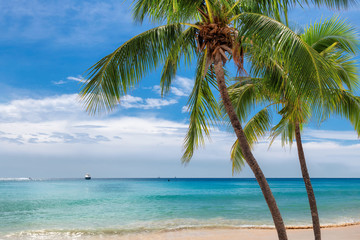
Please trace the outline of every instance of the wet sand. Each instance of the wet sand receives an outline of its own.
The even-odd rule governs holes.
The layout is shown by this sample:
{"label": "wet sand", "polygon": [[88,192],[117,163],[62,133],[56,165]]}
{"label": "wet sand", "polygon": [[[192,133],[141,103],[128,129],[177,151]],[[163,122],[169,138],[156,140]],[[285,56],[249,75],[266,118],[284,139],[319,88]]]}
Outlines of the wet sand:
{"label": "wet sand", "polygon": [[[137,234],[132,234],[120,236],[109,236],[101,239],[114,239],[123,240],[240,240],[278,240],[275,229],[184,229],[182,230],[164,232]],[[360,240],[360,225],[351,225],[353,226],[331,227],[322,228],[322,240]],[[287,231],[289,240],[307,240],[314,239],[312,229],[288,229]]]}

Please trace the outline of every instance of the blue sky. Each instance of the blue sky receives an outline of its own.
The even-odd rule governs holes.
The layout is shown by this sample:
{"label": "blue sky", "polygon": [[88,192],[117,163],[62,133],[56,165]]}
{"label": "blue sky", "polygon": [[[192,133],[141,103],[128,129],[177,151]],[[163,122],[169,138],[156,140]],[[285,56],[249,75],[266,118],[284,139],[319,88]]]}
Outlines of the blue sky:
{"label": "blue sky", "polygon": [[[217,128],[213,128],[211,141],[206,143],[206,147],[197,151],[191,163],[185,167],[181,164],[182,144],[188,124],[188,114],[185,110],[187,99],[193,83],[193,71],[184,69],[179,72],[169,96],[161,98],[158,91],[159,71],[149,74],[132,93],[121,100],[123,104],[110,114],[93,117],[88,115],[83,109],[77,95],[81,86],[81,75],[94,63],[133,36],[154,26],[147,23],[140,25],[132,21],[129,2],[115,1],[31,0],[14,0],[10,1],[0,0],[0,169],[0,177],[32,177],[36,178],[59,177],[82,177],[87,171],[96,177],[231,177],[230,148],[235,138],[233,134]],[[313,123],[303,132],[305,152],[312,177],[360,177],[360,142],[348,121],[335,118],[323,124],[320,128]],[[301,177],[296,155],[296,147],[283,149],[279,142],[275,142],[272,148],[268,151],[268,139],[263,139],[256,147],[254,153],[266,175],[270,177]],[[295,9],[290,14],[292,22],[300,26],[304,26],[319,19],[337,14],[346,19],[359,30],[360,24],[360,8],[352,8],[347,11],[337,12],[321,9]],[[251,171],[247,167],[237,177],[253,177]]]}

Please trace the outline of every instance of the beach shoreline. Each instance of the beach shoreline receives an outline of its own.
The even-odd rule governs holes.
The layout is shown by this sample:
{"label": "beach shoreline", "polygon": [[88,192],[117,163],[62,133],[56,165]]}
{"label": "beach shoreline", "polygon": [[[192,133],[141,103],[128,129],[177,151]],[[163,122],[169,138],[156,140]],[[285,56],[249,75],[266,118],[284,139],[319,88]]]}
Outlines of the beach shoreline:
{"label": "beach shoreline", "polygon": [[[108,240],[153,240],[219,240],[217,239],[235,240],[239,239],[240,236],[242,240],[278,240],[275,228],[247,227],[249,228],[242,227],[240,228],[214,228],[182,229],[167,231],[169,230],[159,232],[138,234],[129,234],[122,236],[110,236],[102,238]],[[356,240],[360,239],[360,223],[356,223],[352,224],[347,224],[332,226],[322,226],[322,233],[323,239],[330,240],[346,239],[349,240]],[[296,240],[307,240],[313,238],[313,232],[311,227],[288,227],[287,231],[289,239]],[[96,239],[91,237],[86,239]]]}
{"label": "beach shoreline", "polygon": [[[65,231],[67,230],[59,231],[32,231],[18,235],[7,236],[3,239],[21,240],[26,239],[52,239],[67,240],[71,239],[82,240],[94,240],[98,239],[107,240],[216,240],[220,239],[233,240],[238,240],[240,236],[240,240],[278,240],[276,231],[274,227],[229,227],[212,227],[188,227],[172,229],[161,229],[153,231],[131,232],[126,233],[114,231],[115,232],[93,232]],[[360,222],[335,225],[326,225],[321,227],[323,239],[328,240],[336,240],[340,239],[355,240],[360,239]],[[304,240],[313,239],[313,232],[311,226],[288,226],[287,231],[289,239],[294,240]]]}

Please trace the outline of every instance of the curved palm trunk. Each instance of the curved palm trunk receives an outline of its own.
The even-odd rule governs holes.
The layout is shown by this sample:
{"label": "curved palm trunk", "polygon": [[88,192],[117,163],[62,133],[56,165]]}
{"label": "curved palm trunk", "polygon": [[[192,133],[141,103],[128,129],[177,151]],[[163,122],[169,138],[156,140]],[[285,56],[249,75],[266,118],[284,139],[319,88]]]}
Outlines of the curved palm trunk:
{"label": "curved palm trunk", "polygon": [[267,203],[273,218],[274,223],[276,228],[279,240],[287,240],[286,229],[282,218],[274,197],[269,186],[267,181],[264,175],[252,153],[249,145],[247,141],[241,125],[235,112],[228,94],[227,89],[225,82],[225,78],[224,74],[223,63],[220,56],[216,56],[214,64],[214,68],[218,86],[225,108],[235,132],[238,139],[239,144],[241,148],[245,159],[247,163],[250,167],[253,172],[260,187]]}
{"label": "curved palm trunk", "polygon": [[308,172],[306,164],[305,157],[302,145],[299,123],[295,123],[295,134],[298,152],[298,155],[301,168],[302,174],[306,189],[310,206],[313,225],[313,229],[315,238],[315,240],[321,240],[321,235],[319,218],[317,208],[316,201],[315,197],[310,178]]}

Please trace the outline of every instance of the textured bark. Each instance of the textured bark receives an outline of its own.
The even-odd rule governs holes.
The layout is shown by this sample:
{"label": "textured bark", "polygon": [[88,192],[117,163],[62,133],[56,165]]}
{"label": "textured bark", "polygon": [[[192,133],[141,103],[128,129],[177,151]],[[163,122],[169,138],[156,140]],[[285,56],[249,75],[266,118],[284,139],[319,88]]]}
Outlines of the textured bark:
{"label": "textured bark", "polygon": [[266,179],[264,175],[252,153],[249,145],[247,141],[241,125],[239,120],[235,112],[230,99],[225,82],[225,78],[224,74],[223,63],[220,56],[215,56],[214,67],[217,82],[219,89],[225,108],[235,132],[240,146],[247,164],[248,164],[253,172],[258,183],[265,198],[267,204],[271,213],[277,232],[279,240],[287,240],[286,229],[275,199],[273,195]]}
{"label": "textured bark", "polygon": [[321,235],[319,218],[317,208],[315,196],[312,186],[310,178],[308,172],[306,164],[305,157],[302,145],[300,130],[299,123],[295,123],[295,134],[298,152],[298,155],[301,168],[302,174],[306,189],[310,206],[313,225],[313,229],[315,238],[315,240],[321,240]]}

